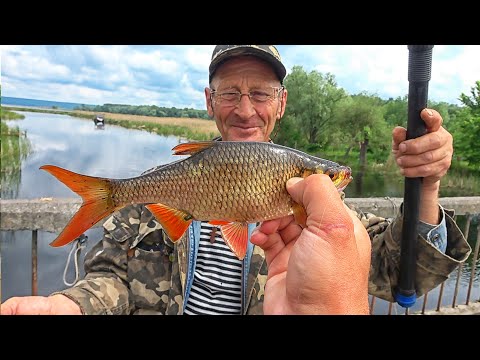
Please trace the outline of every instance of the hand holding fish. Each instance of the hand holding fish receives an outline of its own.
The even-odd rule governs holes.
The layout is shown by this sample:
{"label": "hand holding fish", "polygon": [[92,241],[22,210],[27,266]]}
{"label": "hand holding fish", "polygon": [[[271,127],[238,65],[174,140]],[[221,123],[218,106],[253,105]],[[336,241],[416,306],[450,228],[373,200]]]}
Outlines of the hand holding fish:
{"label": "hand holding fish", "polygon": [[439,224],[438,197],[441,178],[445,175],[450,167],[453,151],[453,137],[442,125],[443,120],[441,116],[437,111],[429,109],[424,109],[421,113],[421,117],[426,124],[427,132],[426,134],[417,138],[406,140],[406,129],[401,127],[394,128],[392,135],[392,150],[402,174],[406,177],[423,177],[422,186],[422,196],[420,208],[420,220],[432,224]]}
{"label": "hand holding fish", "polygon": [[342,202],[337,190],[326,175],[312,175],[304,179],[294,178],[287,181],[287,190],[295,201],[305,207],[307,216],[305,228],[300,227],[291,216],[263,222],[254,232],[251,241],[262,248],[265,252],[268,269],[268,279],[265,287],[264,314],[368,314],[368,278],[370,266],[371,250],[370,240],[365,228],[361,223]]}

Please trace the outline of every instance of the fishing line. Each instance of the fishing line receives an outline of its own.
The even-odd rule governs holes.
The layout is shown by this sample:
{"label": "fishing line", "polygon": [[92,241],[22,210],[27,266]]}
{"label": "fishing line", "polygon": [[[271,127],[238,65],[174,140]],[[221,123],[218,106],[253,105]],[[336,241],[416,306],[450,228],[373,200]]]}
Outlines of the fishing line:
{"label": "fishing line", "polygon": [[[69,253],[64,271],[63,276],[63,280],[65,285],[69,286],[73,286],[74,285],[78,282],[79,278],[79,271],[78,260],[80,253],[80,251],[86,247],[86,245],[83,245],[86,241],[89,238],[83,234],[78,238],[77,237],[77,241],[72,244],[72,248],[70,252]],[[75,277],[73,282],[72,283],[68,283],[66,279],[67,270],[68,268],[68,264],[70,263],[71,257],[73,253],[75,253],[74,257]]]}

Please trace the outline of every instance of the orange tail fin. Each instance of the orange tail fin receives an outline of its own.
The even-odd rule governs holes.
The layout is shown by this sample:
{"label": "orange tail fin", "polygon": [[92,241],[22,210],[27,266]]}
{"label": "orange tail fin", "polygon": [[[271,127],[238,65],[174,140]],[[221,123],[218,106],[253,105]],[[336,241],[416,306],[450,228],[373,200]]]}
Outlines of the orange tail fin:
{"label": "orange tail fin", "polygon": [[108,179],[81,175],[59,167],[51,165],[43,165],[40,169],[47,171],[68,187],[73,191],[82,197],[83,201],[82,205],[69,222],[60,234],[50,245],[56,247],[65,245],[73,241],[79,236],[99,221],[116,210],[120,206],[114,207],[110,194],[110,182]]}

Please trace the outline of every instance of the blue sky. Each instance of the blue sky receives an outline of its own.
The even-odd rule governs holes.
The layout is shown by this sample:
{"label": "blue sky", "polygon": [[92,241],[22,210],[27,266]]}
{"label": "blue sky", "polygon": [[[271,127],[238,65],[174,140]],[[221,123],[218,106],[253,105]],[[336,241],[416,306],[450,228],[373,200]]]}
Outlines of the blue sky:
{"label": "blue sky", "polygon": [[[35,45],[1,45],[0,53],[2,96],[92,104],[113,103],[135,105],[154,105],[168,107],[205,109],[203,88],[208,85],[208,67],[214,45],[53,45],[49,46]],[[297,64],[309,71],[316,70],[323,73],[329,72],[335,75],[338,85],[352,95],[363,91],[385,98],[403,96],[408,93],[408,47],[403,45],[277,45],[288,72]],[[470,95],[470,90],[480,78],[480,45],[436,45],[433,49],[432,76],[429,86],[429,99],[461,105],[458,98],[462,92]]]}

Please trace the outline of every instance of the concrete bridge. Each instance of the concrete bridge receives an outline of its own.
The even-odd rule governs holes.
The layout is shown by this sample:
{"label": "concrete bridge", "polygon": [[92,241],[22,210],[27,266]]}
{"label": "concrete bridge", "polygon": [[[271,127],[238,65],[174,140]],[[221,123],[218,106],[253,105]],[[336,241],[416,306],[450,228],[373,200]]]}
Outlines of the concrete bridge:
{"label": "concrete bridge", "polygon": [[[0,200],[0,211],[1,215],[0,230],[41,230],[51,232],[60,232],[68,222],[81,205],[81,198],[42,198],[28,200],[24,199],[4,200]],[[363,211],[370,212],[383,217],[391,217],[395,216],[402,202],[402,198],[380,198],[347,198],[345,201],[349,204],[355,205]],[[480,214],[480,196],[476,197],[446,197],[440,199],[440,204],[446,208],[455,209],[457,215],[474,214]],[[94,226],[101,226],[101,221]]]}
{"label": "concrete bridge", "polygon": [[[81,198],[43,198],[39,199],[28,199],[0,200],[0,230],[10,231],[23,230],[32,230],[32,294],[36,294],[37,288],[37,265],[36,261],[37,255],[37,231],[44,231],[58,233],[62,230],[81,205]],[[478,256],[480,241],[480,221],[477,227],[477,241],[474,251],[473,266],[466,304],[455,304],[455,297],[451,307],[439,307],[435,310],[429,310],[423,309],[420,313],[425,315],[432,314],[440,315],[457,314],[480,314],[480,301],[469,302],[470,291],[474,285],[473,281],[476,261]],[[363,211],[370,212],[385,217],[392,217],[396,215],[403,198],[347,198],[345,202],[354,205]],[[468,219],[463,233],[468,236],[471,221],[473,217],[480,215],[480,196],[474,197],[444,197],[439,200],[440,204],[446,208],[455,210],[457,215],[466,215]],[[371,298],[371,305],[372,314],[376,298]],[[441,303],[441,296],[444,284],[441,284],[439,303]],[[101,226],[102,220],[93,226],[96,227]],[[0,270],[0,283],[1,281],[1,268]]]}

